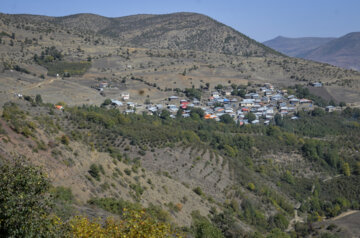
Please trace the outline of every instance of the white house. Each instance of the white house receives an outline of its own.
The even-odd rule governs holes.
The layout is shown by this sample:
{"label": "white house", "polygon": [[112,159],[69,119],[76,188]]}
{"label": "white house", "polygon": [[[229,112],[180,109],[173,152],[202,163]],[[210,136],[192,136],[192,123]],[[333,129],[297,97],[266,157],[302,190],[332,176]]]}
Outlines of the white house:
{"label": "white house", "polygon": [[245,107],[250,107],[254,106],[255,102],[254,103],[254,99],[245,99],[240,102],[240,106]]}
{"label": "white house", "polygon": [[127,92],[122,92],[121,97],[123,100],[129,100],[130,98],[130,94]]}
{"label": "white house", "polygon": [[219,98],[220,96],[219,92],[217,91],[213,91],[211,94],[211,96],[215,98]]}

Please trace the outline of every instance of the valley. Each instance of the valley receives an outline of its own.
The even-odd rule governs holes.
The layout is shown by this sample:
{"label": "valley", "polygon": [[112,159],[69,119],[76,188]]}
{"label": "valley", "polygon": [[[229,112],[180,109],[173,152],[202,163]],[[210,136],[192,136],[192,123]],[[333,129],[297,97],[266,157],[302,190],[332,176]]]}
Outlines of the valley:
{"label": "valley", "polygon": [[[336,237],[350,237],[358,232],[354,222],[357,212],[342,218],[333,219],[348,210],[359,210],[360,163],[359,159],[360,75],[358,71],[340,68],[327,64],[285,56],[206,16],[194,13],[176,13],[161,15],[139,15],[117,18],[109,18],[91,14],[80,14],[62,17],[0,14],[0,113],[0,163],[2,180],[15,185],[0,200],[15,209],[0,208],[6,220],[0,231],[10,234],[22,219],[9,219],[20,214],[11,198],[26,204],[31,195],[21,191],[35,191],[32,198],[39,196],[40,210],[29,208],[29,223],[23,234],[41,228],[45,237],[81,237],[86,229],[95,237],[105,234],[109,237],[132,232],[133,237],[142,237],[137,232],[154,232],[154,237]],[[53,202],[52,206],[41,208],[48,198]],[[126,225],[132,222],[139,228],[133,230]],[[117,222],[104,221],[112,216]]]}

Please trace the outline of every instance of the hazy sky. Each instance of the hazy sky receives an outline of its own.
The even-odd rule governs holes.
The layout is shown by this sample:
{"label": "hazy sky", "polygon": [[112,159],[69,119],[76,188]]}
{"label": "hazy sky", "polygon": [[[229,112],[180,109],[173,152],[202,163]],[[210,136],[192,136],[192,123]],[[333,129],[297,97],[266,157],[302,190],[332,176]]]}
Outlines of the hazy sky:
{"label": "hazy sky", "polygon": [[260,42],[271,39],[279,35],[291,37],[314,36],[319,36],[326,37],[331,36],[338,37],[350,32],[360,31],[360,0],[126,0],[24,0],[0,0],[0,12],[5,13],[21,13],[36,14],[52,16],[61,16],[78,13],[93,13],[111,17],[116,17],[144,13],[160,14],[184,11],[201,13],[209,16],[225,24],[226,24]]}

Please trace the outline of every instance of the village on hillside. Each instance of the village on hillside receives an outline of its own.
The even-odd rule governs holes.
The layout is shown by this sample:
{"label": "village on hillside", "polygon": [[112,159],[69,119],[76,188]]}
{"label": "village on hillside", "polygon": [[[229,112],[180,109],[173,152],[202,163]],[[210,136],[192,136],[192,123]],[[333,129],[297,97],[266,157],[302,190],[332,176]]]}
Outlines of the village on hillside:
{"label": "village on hillside", "polygon": [[[293,120],[299,119],[295,113],[301,110],[306,111],[312,110],[316,107],[311,99],[303,98],[297,98],[294,94],[289,94],[287,89],[278,89],[268,82],[262,85],[252,85],[241,92],[235,87],[226,87],[218,86],[212,91],[206,90],[201,92],[201,99],[191,94],[190,96],[185,93],[177,93],[164,99],[158,103],[151,103],[149,100],[143,104],[136,103],[131,101],[131,95],[125,91],[120,94],[118,98],[111,99],[106,105],[117,108],[126,114],[133,113],[161,114],[163,110],[169,111],[169,117],[174,118],[181,116],[185,118],[190,117],[191,108],[199,108],[203,110],[204,114],[204,119],[212,119],[218,121],[225,115],[229,115],[234,121],[240,125],[249,124],[261,124],[268,125],[277,113],[282,116],[287,116]],[[107,86],[110,86],[106,83],[99,83],[98,90],[102,93]],[[333,106],[327,106],[325,110],[331,112],[337,109]],[[322,87],[322,83],[314,83],[311,87]]]}

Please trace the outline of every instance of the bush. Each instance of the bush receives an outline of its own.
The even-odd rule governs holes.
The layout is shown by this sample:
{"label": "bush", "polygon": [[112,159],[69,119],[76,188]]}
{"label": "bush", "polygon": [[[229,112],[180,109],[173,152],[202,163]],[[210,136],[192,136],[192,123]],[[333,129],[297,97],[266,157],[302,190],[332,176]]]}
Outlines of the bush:
{"label": "bush", "polygon": [[197,187],[193,189],[194,192],[200,196],[204,195],[203,194],[203,192],[201,188],[199,187]]}
{"label": "bush", "polygon": [[280,213],[278,213],[274,216],[270,217],[268,222],[271,228],[272,227],[279,228],[279,229],[284,230],[288,227],[289,223],[289,222],[286,217],[282,214]]}
{"label": "bush", "polygon": [[130,176],[131,174],[131,170],[127,168],[125,168],[124,171],[126,175]]}
{"label": "bush", "polygon": [[195,211],[191,213],[193,221],[192,223],[192,227],[195,238],[222,238],[224,237],[221,231],[221,230],[216,227],[209,221],[204,217],[200,215],[199,211]]}
{"label": "bush", "polygon": [[89,171],[88,171],[91,176],[98,181],[100,181],[100,171],[99,167],[95,164],[91,164]]}
{"label": "bush", "polygon": [[248,182],[248,188],[250,191],[254,191],[256,187],[255,186],[254,184],[250,182],[249,184]]}
{"label": "bush", "polygon": [[60,141],[61,139],[61,143],[65,145],[69,145],[70,140],[68,139],[70,138],[66,135],[62,135]]}

